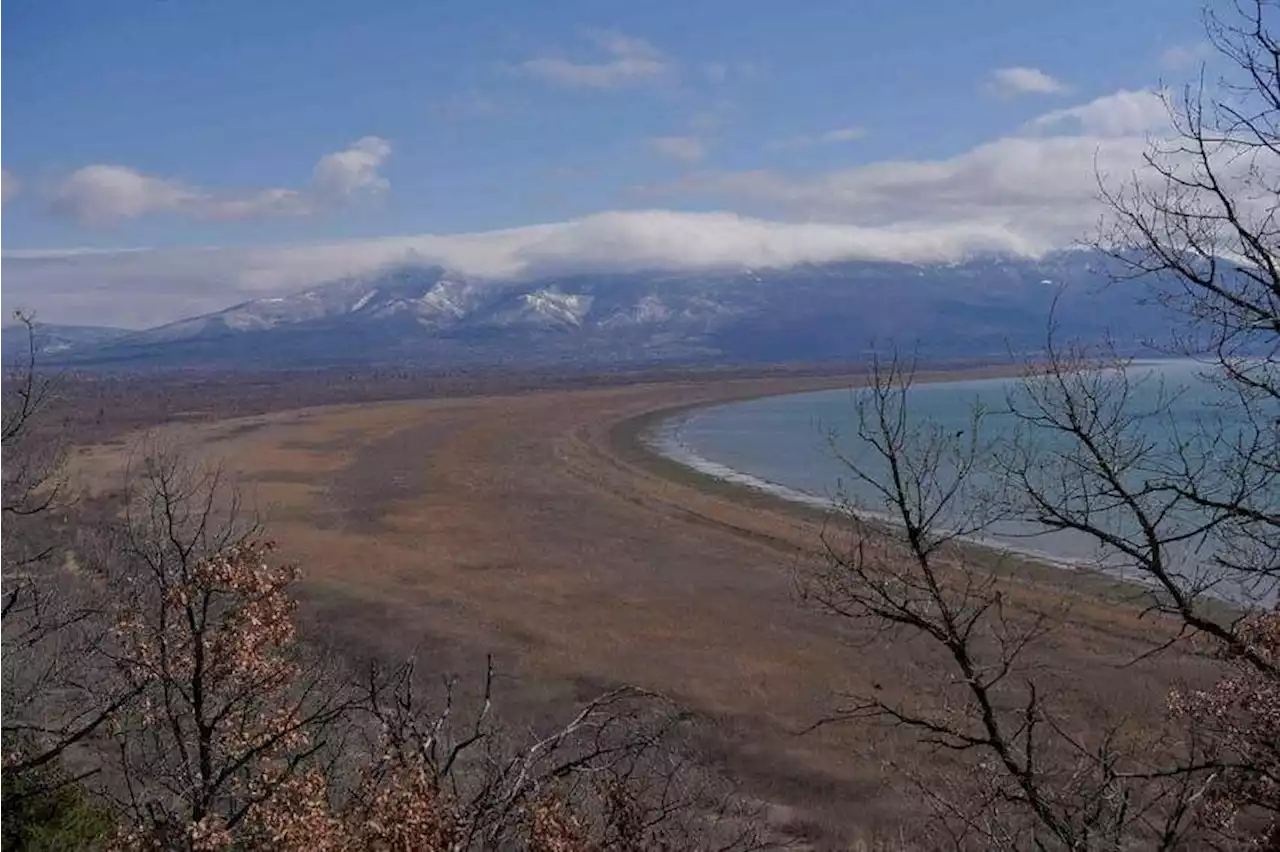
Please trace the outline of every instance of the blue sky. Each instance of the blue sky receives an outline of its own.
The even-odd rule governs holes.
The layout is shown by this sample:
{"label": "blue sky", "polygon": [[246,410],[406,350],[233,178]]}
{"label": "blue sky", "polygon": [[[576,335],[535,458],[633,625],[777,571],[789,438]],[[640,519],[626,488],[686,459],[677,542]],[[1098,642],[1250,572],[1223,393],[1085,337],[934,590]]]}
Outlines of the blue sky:
{"label": "blue sky", "polygon": [[[1039,174],[1056,170],[1058,137],[1070,136],[1077,152],[1148,132],[1154,120],[1149,96],[1161,78],[1183,81],[1204,54],[1198,2],[1183,0],[1036,2],[691,2],[280,2],[276,0],[26,0],[5,5],[3,270],[24,303],[49,290],[48,257],[67,249],[156,248],[150,257],[173,258],[180,247],[216,246],[241,259],[264,247],[327,246],[342,240],[469,233],[580,220],[608,211],[644,211],[649,218],[621,219],[625,242],[658,213],[727,212],[771,221],[876,228],[1024,220],[1001,186],[1029,205],[1022,171],[1001,175],[1005,142]],[[240,267],[202,283],[200,299],[173,292],[153,312],[117,307],[136,295],[115,284],[116,322],[145,324],[324,274],[312,268],[252,283]],[[45,307],[53,319],[84,319],[109,285],[99,282],[78,297],[70,278],[112,279],[110,251],[96,268],[81,259]],[[1064,240],[1075,218],[1017,235],[1029,244]],[[1045,210],[1063,190],[1049,174]]]}

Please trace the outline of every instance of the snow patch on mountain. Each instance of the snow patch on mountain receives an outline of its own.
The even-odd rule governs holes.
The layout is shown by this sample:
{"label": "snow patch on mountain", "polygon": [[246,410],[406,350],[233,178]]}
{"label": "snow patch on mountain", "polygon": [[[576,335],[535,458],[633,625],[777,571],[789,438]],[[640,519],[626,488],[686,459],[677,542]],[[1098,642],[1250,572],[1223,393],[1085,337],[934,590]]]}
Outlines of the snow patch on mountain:
{"label": "snow patch on mountain", "polygon": [[[1093,270],[1094,255],[1063,255],[1034,260],[986,256],[961,265],[860,261],[800,265],[783,270],[741,265],[732,270],[599,272],[551,275],[535,279],[493,280],[420,264],[381,268],[377,273],[335,278],[290,296],[272,296],[132,335],[102,357],[173,359],[246,360],[269,364],[379,361],[441,364],[534,358],[615,363],[716,357],[731,360],[818,360],[862,357],[869,339],[919,340],[931,352],[983,356],[1006,353],[1011,338],[1032,346],[1061,284],[1068,294],[1059,311],[1065,326],[1083,334],[1127,311],[1129,296],[1119,287],[1097,290],[1106,277]],[[242,334],[253,336],[242,348],[227,339]]]}
{"label": "snow patch on mountain", "polygon": [[657,323],[667,321],[671,316],[671,309],[657,296],[647,295],[640,299],[633,312],[636,322],[641,323]]}
{"label": "snow patch on mountain", "polygon": [[378,295],[378,290],[375,289],[370,291],[360,298],[349,310],[354,313],[359,311]]}
{"label": "snow patch on mountain", "polygon": [[548,289],[540,289],[523,295],[523,300],[530,310],[549,319],[577,327],[581,327],[583,320],[589,311],[593,300],[591,296],[576,294],[567,294]]}

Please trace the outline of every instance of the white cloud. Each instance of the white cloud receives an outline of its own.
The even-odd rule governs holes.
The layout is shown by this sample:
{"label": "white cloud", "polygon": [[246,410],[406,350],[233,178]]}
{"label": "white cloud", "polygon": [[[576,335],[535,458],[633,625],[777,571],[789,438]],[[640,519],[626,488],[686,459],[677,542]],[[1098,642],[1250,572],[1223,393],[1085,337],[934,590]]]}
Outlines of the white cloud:
{"label": "white cloud", "polygon": [[645,196],[722,204],[762,215],[837,221],[872,228],[953,229],[959,222],[1010,235],[1012,241],[1034,249],[1066,245],[1092,232],[1102,211],[1097,198],[1097,173],[1124,177],[1141,167],[1149,132],[1168,126],[1168,117],[1156,93],[1121,91],[1073,108],[1051,112],[1030,123],[1024,133],[996,139],[946,159],[888,161],[812,175],[773,170],[695,173],[669,184],[639,189]]}
{"label": "white cloud", "polygon": [[688,163],[698,162],[703,159],[706,153],[706,144],[696,137],[688,136],[665,136],[650,139],[649,144],[657,152],[666,157]]}
{"label": "white cloud", "polygon": [[303,190],[272,188],[241,193],[219,193],[141,172],[125,166],[96,164],[80,168],[59,183],[50,200],[50,209],[90,227],[106,227],[153,213],[175,214],[203,220],[235,220],[268,216],[308,216],[350,200],[359,195],[384,191],[389,185],[377,172],[391,151],[389,143],[375,136],[363,137],[347,149],[323,156],[315,167],[311,186]]}
{"label": "white cloud", "polygon": [[326,155],[320,159],[313,172],[313,181],[316,189],[323,197],[345,200],[364,192],[374,193],[381,192],[389,188],[388,182],[378,174],[378,169],[391,154],[391,145],[377,136],[365,136],[344,150]]}
{"label": "white cloud", "polygon": [[577,62],[558,56],[542,56],[525,61],[518,66],[518,70],[525,75],[555,85],[571,88],[605,89],[647,85],[661,81],[673,72],[672,64],[659,50],[644,40],[613,32],[593,32],[588,36],[605,57],[595,62]]}
{"label": "white cloud", "polygon": [[1095,162],[1112,171],[1126,171],[1138,165],[1146,140],[1139,138],[1106,139],[1081,137],[1043,139],[1010,137],[983,145],[956,157],[934,161],[892,161],[812,176],[796,176],[774,171],[714,173],[690,177],[659,190],[664,195],[694,196],[774,214],[848,222],[867,227],[891,227],[905,223],[942,227],[961,222],[980,224],[1019,235],[1029,246],[1063,245],[1081,236],[1097,219]]}
{"label": "white cloud", "polygon": [[1061,81],[1036,68],[1019,66],[995,69],[983,84],[984,91],[999,97],[1008,98],[1036,94],[1066,94],[1071,88]]}
{"label": "white cloud", "polygon": [[846,143],[860,140],[866,137],[867,132],[864,128],[852,126],[834,129],[816,134],[804,134],[792,136],[771,144],[770,148],[790,148],[797,149],[825,145]]}
{"label": "white cloud", "polygon": [[125,166],[109,165],[92,165],[78,169],[60,183],[51,200],[51,209],[91,227],[101,227],[155,212],[178,212],[198,201],[201,195],[177,182],[147,175]]}
{"label": "white cloud", "polygon": [[957,222],[946,225],[871,227],[837,224],[775,222],[728,213],[692,213],[654,210],[597,214],[573,221],[476,234],[411,236],[280,247],[45,251],[6,251],[2,257],[7,299],[35,311],[47,322],[88,322],[143,327],[222,308],[240,301],[298,290],[316,283],[404,262],[435,263],[480,278],[503,279],[578,271],[774,267],[857,258],[884,260],[939,261],[984,251],[1035,252],[1043,249],[1008,229],[984,223]]}
{"label": "white cloud", "polygon": [[194,218],[228,221],[277,216],[303,216],[315,214],[320,208],[315,200],[302,191],[282,188],[274,188],[247,193],[243,195],[222,197],[209,194],[201,195],[186,207],[185,211]]}
{"label": "white cloud", "polygon": [[22,188],[21,183],[8,169],[0,169],[0,201],[7,202],[20,193]]}
{"label": "white cloud", "polygon": [[1171,46],[1162,51],[1157,60],[1160,67],[1165,70],[1172,71],[1184,71],[1197,66],[1209,59],[1214,54],[1214,49],[1210,43],[1205,41]]}
{"label": "white cloud", "polygon": [[1169,126],[1169,111],[1161,93],[1150,90],[1121,90],[1081,105],[1051,111],[1033,120],[1028,126],[1033,129],[1060,131],[1064,128],[1090,134],[1109,136],[1136,134],[1165,129]]}

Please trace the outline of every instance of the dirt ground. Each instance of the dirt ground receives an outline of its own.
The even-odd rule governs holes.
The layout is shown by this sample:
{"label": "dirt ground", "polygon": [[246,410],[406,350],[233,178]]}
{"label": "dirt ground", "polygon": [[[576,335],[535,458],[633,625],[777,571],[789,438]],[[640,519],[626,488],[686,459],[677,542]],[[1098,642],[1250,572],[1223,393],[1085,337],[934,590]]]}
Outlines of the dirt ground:
{"label": "dirt ground", "polygon": [[[942,761],[909,749],[897,733],[848,724],[798,733],[836,705],[840,694],[878,689],[919,697],[937,693],[943,670],[923,648],[875,641],[800,605],[794,591],[795,571],[817,557],[820,517],[768,498],[713,483],[647,453],[635,439],[655,413],[691,404],[851,384],[846,376],[685,381],[500,395],[324,406],[164,427],[165,438],[221,461],[240,477],[284,554],[304,567],[306,612],[345,654],[417,655],[441,671],[478,676],[490,652],[500,673],[499,697],[514,715],[531,720],[556,716],[608,684],[629,683],[664,693],[701,716],[705,758],[765,803],[797,834],[831,844],[894,836],[919,816],[919,802],[884,766],[889,761],[909,763],[925,774],[946,771]],[[1195,660],[1182,654],[1124,667],[1159,631],[1130,606],[1112,601],[1108,587],[1033,566],[1015,566],[1021,580],[1013,604],[1028,611],[1073,601],[1069,621],[1052,635],[1044,663],[1070,709],[1085,719],[1102,703],[1123,703],[1138,719],[1160,711],[1171,684],[1197,676]],[[119,440],[78,450],[73,468],[79,481],[103,489],[117,481],[131,442]]]}

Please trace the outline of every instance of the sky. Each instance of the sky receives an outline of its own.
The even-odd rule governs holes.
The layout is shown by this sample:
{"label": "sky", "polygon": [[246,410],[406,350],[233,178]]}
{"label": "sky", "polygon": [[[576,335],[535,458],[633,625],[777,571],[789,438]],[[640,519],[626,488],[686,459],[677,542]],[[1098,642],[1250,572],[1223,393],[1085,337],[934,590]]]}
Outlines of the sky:
{"label": "sky", "polygon": [[413,258],[445,263],[467,274],[498,277],[577,268],[773,265],[856,256],[931,262],[989,250],[1034,254],[1073,243],[1097,221],[1096,173],[1126,175],[1167,120],[1158,92],[1194,77],[1207,56],[1198,0],[987,0],[880,0],[572,2],[258,0],[14,0],[3,7],[2,299],[46,321],[144,327]]}

